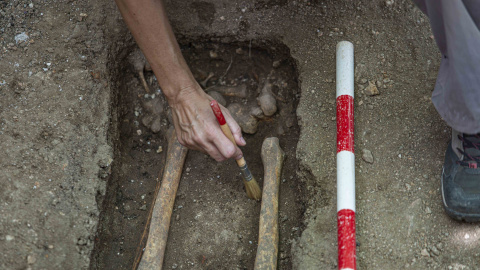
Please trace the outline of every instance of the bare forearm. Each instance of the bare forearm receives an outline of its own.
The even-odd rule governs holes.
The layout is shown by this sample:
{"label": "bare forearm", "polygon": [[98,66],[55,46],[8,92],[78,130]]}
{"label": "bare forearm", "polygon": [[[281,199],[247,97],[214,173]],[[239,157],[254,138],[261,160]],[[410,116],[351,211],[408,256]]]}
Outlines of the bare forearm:
{"label": "bare forearm", "polygon": [[126,23],[137,43],[149,62],[157,78],[161,88],[170,103],[176,103],[179,95],[182,92],[197,91],[198,87],[183,57],[168,20],[163,4],[161,0],[115,0]]}
{"label": "bare forearm", "polygon": [[[179,142],[187,147],[207,153],[219,162],[233,157],[237,159],[242,157],[242,151],[223,134],[210,108],[211,97],[204,92],[195,80],[183,57],[170,25],[163,5],[162,0],[115,0],[126,23],[140,48],[148,60],[167,99],[171,108],[173,122]],[[225,108],[221,108],[238,145],[246,145],[241,133],[241,129]]]}

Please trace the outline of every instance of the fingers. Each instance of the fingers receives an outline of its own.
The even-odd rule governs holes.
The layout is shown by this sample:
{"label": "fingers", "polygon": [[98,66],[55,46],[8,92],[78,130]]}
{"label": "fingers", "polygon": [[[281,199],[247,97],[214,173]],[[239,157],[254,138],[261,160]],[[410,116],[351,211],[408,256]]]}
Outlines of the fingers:
{"label": "fingers", "polygon": [[221,155],[227,159],[232,158],[236,159],[240,159],[243,155],[241,150],[235,145],[224,135],[220,129],[219,129],[217,134],[213,136],[213,138],[212,142],[221,154]]}
{"label": "fingers", "polygon": [[241,129],[237,122],[235,121],[227,109],[222,106],[222,111],[224,115],[226,121],[234,137],[236,143],[241,146],[245,146],[246,142],[242,135]]}
{"label": "fingers", "polygon": [[209,145],[205,147],[206,153],[207,154],[209,155],[218,162],[222,162],[228,159],[229,158],[225,157],[217,147],[217,146],[212,143],[209,144]]}
{"label": "fingers", "polygon": [[181,127],[177,133],[177,138],[180,143],[186,147],[193,150],[197,150],[209,155],[218,162],[221,162],[231,158],[240,159],[243,155],[241,150],[237,147],[223,134],[221,130],[215,122],[205,132],[201,132],[192,134],[184,131],[182,131]]}
{"label": "fingers", "polygon": [[[243,156],[242,152],[222,131],[219,124],[210,107],[210,97],[202,92],[204,94],[197,96],[192,96],[188,99],[184,99],[181,103],[175,104],[172,108],[172,115],[173,121],[177,134],[178,141],[183,145],[191,149],[200,151],[209,155],[217,161],[222,161],[232,158],[238,159]],[[241,146],[245,145],[245,141],[242,137],[240,127],[225,108],[221,106],[221,110],[237,144]]]}

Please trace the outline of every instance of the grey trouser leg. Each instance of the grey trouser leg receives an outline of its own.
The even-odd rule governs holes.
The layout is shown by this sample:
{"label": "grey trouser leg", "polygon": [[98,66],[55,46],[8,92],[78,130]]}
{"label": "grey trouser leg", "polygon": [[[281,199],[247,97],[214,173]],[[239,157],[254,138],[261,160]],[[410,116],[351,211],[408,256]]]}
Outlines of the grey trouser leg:
{"label": "grey trouser leg", "polygon": [[480,0],[413,0],[429,18],[436,42],[443,56],[432,98],[434,105],[441,116],[451,127],[463,133],[472,134],[480,133]]}

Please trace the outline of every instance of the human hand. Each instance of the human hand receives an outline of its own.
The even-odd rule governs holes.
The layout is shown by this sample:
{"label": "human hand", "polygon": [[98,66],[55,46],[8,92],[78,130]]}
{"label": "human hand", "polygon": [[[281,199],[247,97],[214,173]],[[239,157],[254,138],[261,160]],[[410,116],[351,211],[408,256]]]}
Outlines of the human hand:
{"label": "human hand", "polygon": [[[172,110],[172,116],[178,140],[183,145],[191,149],[203,152],[220,162],[230,158],[240,159],[243,155],[241,150],[230,141],[223,133],[214,115],[210,106],[210,101],[214,99],[208,95],[197,85],[196,86],[182,89],[178,94],[175,99],[169,99],[168,101]],[[244,146],[246,143],[242,136],[240,127],[232,117],[227,109],[220,105],[223,114],[228,125],[231,130],[237,145]]]}

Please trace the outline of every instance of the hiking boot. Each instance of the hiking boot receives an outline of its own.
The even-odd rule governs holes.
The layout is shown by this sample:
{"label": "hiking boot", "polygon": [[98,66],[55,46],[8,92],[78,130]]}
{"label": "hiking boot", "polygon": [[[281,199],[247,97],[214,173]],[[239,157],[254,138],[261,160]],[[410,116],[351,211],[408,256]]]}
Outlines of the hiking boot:
{"label": "hiking boot", "polygon": [[473,222],[480,221],[480,134],[472,135],[465,134],[452,130],[452,140],[449,144],[446,152],[441,181],[442,195],[444,207],[449,216],[457,220],[469,222]]}

